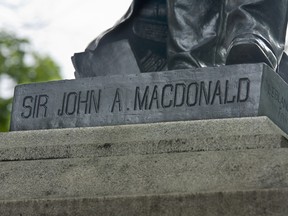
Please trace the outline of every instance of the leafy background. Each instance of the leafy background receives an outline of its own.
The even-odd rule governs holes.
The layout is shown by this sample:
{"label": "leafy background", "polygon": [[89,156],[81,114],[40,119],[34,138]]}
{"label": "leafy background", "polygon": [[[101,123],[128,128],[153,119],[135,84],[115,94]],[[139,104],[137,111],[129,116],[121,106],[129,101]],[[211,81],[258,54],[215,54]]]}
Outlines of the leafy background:
{"label": "leafy background", "polygon": [[[14,34],[6,31],[0,31],[0,84],[8,81],[14,83],[11,87],[11,91],[13,91],[13,87],[18,84],[19,84],[48,81],[53,80],[57,80],[61,79],[60,68],[57,64],[52,58],[37,51],[32,49],[31,43],[28,39],[24,38],[18,37]],[[9,130],[10,120],[10,114],[12,106],[12,97],[4,97],[3,94],[0,94],[0,132],[4,132]]]}

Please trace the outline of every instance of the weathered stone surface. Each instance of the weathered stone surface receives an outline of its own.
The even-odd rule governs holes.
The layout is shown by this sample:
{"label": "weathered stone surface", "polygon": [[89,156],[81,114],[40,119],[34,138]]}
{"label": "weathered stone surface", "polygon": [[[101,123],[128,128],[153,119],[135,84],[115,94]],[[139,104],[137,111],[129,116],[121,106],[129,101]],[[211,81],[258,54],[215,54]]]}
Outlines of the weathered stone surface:
{"label": "weathered stone surface", "polygon": [[210,192],[248,190],[259,190],[269,188],[288,188],[288,147],[287,142],[282,131],[266,117],[229,119],[162,123],[143,125],[133,125],[91,128],[81,128],[54,130],[14,132],[0,134],[1,159],[0,174],[1,183],[0,188],[2,200],[48,198],[63,198],[135,195],[147,195],[152,194]]}
{"label": "weathered stone surface", "polygon": [[287,136],[267,117],[249,118],[208,120],[115,126],[106,127],[62,129],[0,133],[0,215],[178,215],[229,216],[260,215],[287,216],[288,162],[287,157],[288,153]]}
{"label": "weathered stone surface", "polygon": [[287,159],[288,149],[258,149],[256,150],[250,150],[206,152],[169,153],[145,155],[133,155],[93,158],[41,160],[6,162],[1,162],[0,173],[0,180],[1,200],[37,199],[42,198],[57,198],[90,197],[124,195],[139,195],[171,193],[183,193],[231,191],[264,189],[271,188],[288,188],[288,161]]}
{"label": "weathered stone surface", "polygon": [[232,192],[227,192],[180,194],[165,194],[137,196],[121,196],[89,198],[60,199],[9,201],[0,201],[0,212],[1,216],[20,215],[26,216],[53,215],[66,216],[64,215],[83,216],[107,216],[105,215],[116,216],[173,216],[177,215],[186,216],[288,216],[288,207],[287,203],[288,197],[288,189],[271,189],[269,190],[259,190]]}
{"label": "weathered stone surface", "polygon": [[267,117],[255,117],[253,118],[223,119],[213,120],[206,120],[145,124],[113,126],[105,127],[44,130],[28,131],[4,133],[0,133],[0,161],[27,160],[47,159],[56,158],[76,158],[93,157],[120,156],[134,154],[144,155],[151,154],[157,154],[173,152],[189,152],[212,151],[259,149],[268,149],[286,147],[288,146],[285,134]]}
{"label": "weathered stone surface", "polygon": [[287,84],[274,72],[268,66],[261,64],[237,65],[214,68],[205,68],[194,70],[187,70],[153,73],[149,73],[120,76],[101,77],[36,84],[21,85],[16,88],[13,106],[11,130],[25,130],[55,128],[64,128],[143,123],[161,122],[186,120],[260,116],[268,116],[285,131],[288,132],[287,124],[288,120],[287,114],[288,106]]}

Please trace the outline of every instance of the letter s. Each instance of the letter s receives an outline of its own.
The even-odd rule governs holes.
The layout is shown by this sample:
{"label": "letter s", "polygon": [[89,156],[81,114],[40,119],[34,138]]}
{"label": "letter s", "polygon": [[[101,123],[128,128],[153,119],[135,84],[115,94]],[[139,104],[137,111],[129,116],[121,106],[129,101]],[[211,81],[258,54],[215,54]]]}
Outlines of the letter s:
{"label": "letter s", "polygon": [[25,111],[21,113],[21,117],[23,118],[27,118],[31,117],[32,113],[32,107],[27,104],[27,102],[29,99],[31,104],[33,101],[33,97],[31,96],[26,96],[23,100],[23,107],[29,110],[28,111],[28,112],[25,116]]}

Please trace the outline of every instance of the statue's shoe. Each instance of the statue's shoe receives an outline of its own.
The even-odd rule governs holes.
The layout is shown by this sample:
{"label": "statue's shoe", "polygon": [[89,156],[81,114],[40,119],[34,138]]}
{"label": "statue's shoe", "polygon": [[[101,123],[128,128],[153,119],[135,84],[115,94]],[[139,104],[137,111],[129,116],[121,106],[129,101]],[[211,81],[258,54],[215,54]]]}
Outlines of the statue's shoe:
{"label": "statue's shoe", "polygon": [[265,63],[273,69],[276,70],[278,63],[277,59],[275,55],[268,44],[261,38],[254,35],[246,35],[242,37],[238,37],[233,40],[228,49],[226,60],[226,65],[236,64],[253,63],[261,63],[261,62]]}

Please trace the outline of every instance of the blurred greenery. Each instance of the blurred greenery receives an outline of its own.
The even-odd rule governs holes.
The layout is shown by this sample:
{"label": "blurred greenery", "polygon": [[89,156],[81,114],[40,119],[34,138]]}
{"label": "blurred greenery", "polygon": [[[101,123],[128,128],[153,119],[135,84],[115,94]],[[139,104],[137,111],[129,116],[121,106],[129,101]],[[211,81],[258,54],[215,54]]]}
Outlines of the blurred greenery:
{"label": "blurred greenery", "polygon": [[[55,80],[61,79],[59,66],[55,63],[51,57],[42,54],[37,51],[33,50],[31,43],[28,39],[19,37],[12,33],[5,31],[0,31],[0,84],[8,80],[13,80],[14,84],[19,84],[37,82]],[[10,118],[10,113],[12,105],[12,98],[6,98],[2,97],[0,93],[0,132],[4,132],[9,130]]]}

